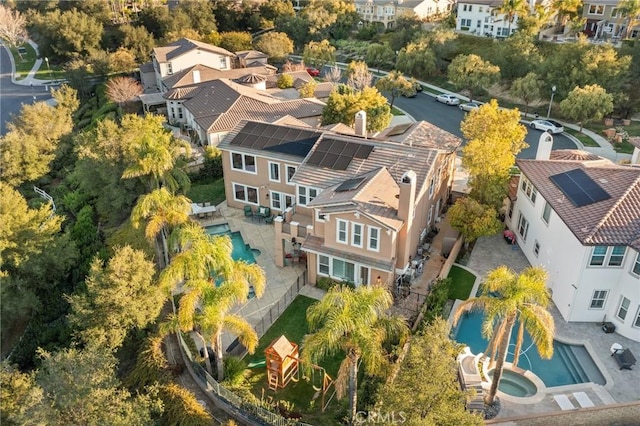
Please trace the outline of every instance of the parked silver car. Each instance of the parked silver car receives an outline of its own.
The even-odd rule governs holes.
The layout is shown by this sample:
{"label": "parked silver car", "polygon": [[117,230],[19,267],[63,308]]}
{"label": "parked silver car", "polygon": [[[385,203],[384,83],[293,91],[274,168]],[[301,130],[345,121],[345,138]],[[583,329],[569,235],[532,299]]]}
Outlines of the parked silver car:
{"label": "parked silver car", "polygon": [[460,100],[456,96],[447,94],[440,94],[435,97],[435,101],[436,101],[447,104],[448,105],[458,105],[460,104]]}
{"label": "parked silver car", "polygon": [[547,131],[553,134],[562,133],[564,130],[563,126],[559,123],[551,120],[536,119],[530,122],[529,126],[534,129],[543,131]]}
{"label": "parked silver car", "polygon": [[482,104],[479,103],[474,101],[475,102],[470,102],[462,104],[459,105],[459,109],[468,112],[478,109]]}

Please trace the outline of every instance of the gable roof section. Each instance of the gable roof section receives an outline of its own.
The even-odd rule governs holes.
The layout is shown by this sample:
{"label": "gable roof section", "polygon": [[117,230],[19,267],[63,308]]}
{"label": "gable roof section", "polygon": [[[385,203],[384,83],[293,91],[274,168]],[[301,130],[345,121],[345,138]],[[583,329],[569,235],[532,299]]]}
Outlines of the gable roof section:
{"label": "gable roof section", "polygon": [[377,139],[388,140],[411,146],[422,146],[430,148],[441,149],[450,152],[454,151],[459,147],[462,142],[460,138],[430,123],[424,121],[420,121],[415,123],[408,123],[388,128],[375,137]]}
{"label": "gable roof section", "polygon": [[229,57],[235,57],[235,54],[225,49],[205,43],[185,38],[180,39],[163,47],[157,47],[153,49],[157,62],[167,62],[188,52],[194,50],[202,50]]}
{"label": "gable roof section", "polygon": [[[524,175],[528,178],[580,242],[585,245],[627,245],[640,252],[640,168],[619,166],[607,161],[588,161],[518,160],[517,163]],[[577,208],[548,177],[569,171],[580,169],[607,192],[611,198]]]}
{"label": "gable roof section", "polygon": [[[322,213],[336,213],[357,210],[383,225],[396,231],[402,228],[404,223],[397,215],[399,202],[396,196],[399,192],[399,186],[385,167],[379,167],[356,177],[343,181],[324,190],[308,205],[321,208]],[[346,182],[348,187],[352,183],[353,189],[343,189]]]}
{"label": "gable roof section", "polygon": [[[241,79],[249,75],[256,74],[264,77],[273,74],[273,68],[269,65],[262,65],[250,68],[239,68],[228,70],[219,70],[202,64],[198,64],[175,73],[164,78],[163,83],[168,89],[172,89],[219,79]],[[193,77],[194,75],[193,71],[199,71],[200,82],[195,82]]]}
{"label": "gable roof section", "polygon": [[237,58],[246,59],[257,59],[268,58],[268,55],[262,52],[255,50],[245,50],[243,51],[239,51],[235,54],[239,57]]}

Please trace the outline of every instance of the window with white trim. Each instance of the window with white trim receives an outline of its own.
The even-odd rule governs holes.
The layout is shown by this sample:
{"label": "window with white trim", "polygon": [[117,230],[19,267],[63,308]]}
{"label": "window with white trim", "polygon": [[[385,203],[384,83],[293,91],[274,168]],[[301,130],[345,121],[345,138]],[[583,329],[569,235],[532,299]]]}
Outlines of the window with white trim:
{"label": "window with white trim", "polygon": [[323,255],[319,255],[318,258],[318,273],[326,275],[330,275],[329,257]]}
{"label": "window with white trim", "polygon": [[633,325],[635,327],[640,327],[640,308],[639,306]]}
{"label": "window with white trim", "polygon": [[336,219],[336,241],[343,244],[348,244],[347,234],[348,234],[347,228],[348,226],[348,222],[344,220],[340,219]]}
{"label": "window with white trim", "polygon": [[368,250],[369,250],[377,252],[379,251],[380,228],[376,227],[368,226]]}
{"label": "window with white trim", "polygon": [[316,221],[322,222],[326,221],[325,220],[326,215],[322,213],[320,209],[315,209],[315,215]]}
{"label": "window with white trim", "polygon": [[435,176],[432,176],[430,180],[429,189],[429,198],[432,198],[434,192],[435,184]]}
{"label": "window with white trim", "polygon": [[640,253],[637,253],[636,255],[635,262],[633,263],[631,271],[634,275],[639,276],[640,276]]}
{"label": "window with white trim", "polygon": [[598,266],[619,267],[623,264],[626,251],[626,246],[593,246],[589,266]]}
{"label": "window with white trim", "polygon": [[227,67],[227,58],[223,56],[221,56],[220,59],[220,69],[226,69]]}
{"label": "window with white trim", "polygon": [[317,195],[317,189],[303,186],[298,186],[298,205],[305,206],[313,200]]}
{"label": "window with white trim", "polygon": [[245,202],[254,204],[258,204],[258,189],[254,187],[247,186],[242,184],[235,183],[233,184],[234,192],[234,199],[237,201]]}
{"label": "window with white trim", "polygon": [[522,191],[531,202],[535,205],[535,203],[537,196],[537,191],[530,181],[523,176],[521,176],[522,183],[521,185],[521,189]]}
{"label": "window with white trim", "polygon": [[548,225],[551,213],[551,209],[552,210],[550,205],[546,200],[545,203],[542,216],[544,223]]}
{"label": "window with white trim", "polygon": [[232,168],[235,170],[239,170],[250,173],[256,174],[256,159],[254,156],[238,153],[232,153]]}
{"label": "window with white trim", "polygon": [[359,223],[352,222],[352,227],[351,244],[356,247],[363,248],[362,233],[363,229],[363,225]]}
{"label": "window with white trim", "polygon": [[355,264],[351,263],[341,259],[333,258],[332,267],[332,271],[331,275],[334,277],[354,283],[355,283]]}
{"label": "window with white trim", "polygon": [[518,224],[518,232],[521,237],[522,237],[523,241],[526,241],[527,237],[529,223],[522,213],[520,211],[519,215]]}
{"label": "window with white trim", "polygon": [[538,257],[539,256],[540,246],[539,242],[536,240],[534,243],[533,252],[536,257]]}
{"label": "window with white trim", "polygon": [[297,168],[293,166],[286,165],[285,167],[286,171],[286,183],[292,185],[294,184],[291,181],[296,172]]}
{"label": "window with white trim", "polygon": [[594,290],[590,304],[590,309],[603,309],[605,304],[606,299],[608,292],[607,290]]}
{"label": "window with white trim", "polygon": [[618,18],[619,10],[618,8],[613,8],[611,11],[611,18]]}
{"label": "window with white trim", "polygon": [[173,74],[172,65],[171,61],[166,64],[167,68],[167,74]]}
{"label": "window with white trim", "polygon": [[275,182],[280,182],[280,164],[278,163],[269,162],[269,180]]}
{"label": "window with white trim", "polygon": [[626,251],[626,246],[612,246],[611,250],[611,254],[609,258],[608,266],[621,266],[623,262]]}
{"label": "window with white trim", "polygon": [[604,13],[604,5],[590,4],[589,7],[589,14],[598,15],[603,15]]}
{"label": "window with white trim", "polygon": [[623,296],[620,303],[616,316],[621,320],[624,321],[627,315],[629,308],[630,304],[630,300],[627,298]]}
{"label": "window with white trim", "polygon": [[429,210],[428,215],[427,224],[430,225],[432,219],[434,206],[431,206]]}

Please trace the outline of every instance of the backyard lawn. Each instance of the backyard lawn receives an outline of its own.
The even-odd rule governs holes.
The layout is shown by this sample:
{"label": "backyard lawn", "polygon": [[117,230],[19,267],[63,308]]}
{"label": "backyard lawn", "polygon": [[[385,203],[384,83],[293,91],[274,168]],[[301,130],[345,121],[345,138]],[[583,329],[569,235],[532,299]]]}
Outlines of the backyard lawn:
{"label": "backyard lawn", "polygon": [[[304,415],[303,421],[315,424],[335,424],[335,417],[342,409],[348,400],[339,401],[334,397],[324,414],[320,411],[321,397],[314,387],[321,387],[322,381],[321,374],[317,371],[305,380],[303,376],[303,369],[300,370],[300,382],[290,382],[285,389],[279,389],[276,393],[268,390],[265,366],[253,368],[249,380],[252,384],[252,392],[258,397],[272,397],[274,401],[284,400],[294,404],[292,411],[298,412]],[[265,359],[264,350],[274,340],[284,334],[291,342],[301,345],[302,339],[308,332],[306,318],[306,310],[317,300],[299,295],[273,324],[265,335],[261,338],[254,354],[244,358],[247,363],[257,362]],[[319,363],[331,377],[335,378],[344,355],[340,355],[328,358]],[[327,397],[332,393],[334,388],[330,387]],[[317,400],[312,400],[317,392]]]}
{"label": "backyard lawn", "polygon": [[225,190],[223,177],[207,183],[192,183],[190,190],[186,195],[189,198],[195,203],[211,202],[212,205],[217,205],[225,200]]}
{"label": "backyard lawn", "polygon": [[449,290],[448,299],[456,299],[465,300],[469,298],[472,289],[475,281],[475,275],[462,268],[453,265],[447,277],[452,279],[452,284]]}

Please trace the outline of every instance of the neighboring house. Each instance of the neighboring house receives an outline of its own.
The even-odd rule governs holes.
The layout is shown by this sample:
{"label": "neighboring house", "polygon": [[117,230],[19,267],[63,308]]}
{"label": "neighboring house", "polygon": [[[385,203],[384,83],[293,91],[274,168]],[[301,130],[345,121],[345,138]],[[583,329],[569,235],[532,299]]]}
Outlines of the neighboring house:
{"label": "neighboring house", "polygon": [[187,129],[204,145],[217,145],[229,131],[233,129],[241,120],[252,119],[268,122],[272,122],[284,116],[290,116],[303,121],[314,128],[319,125],[324,103],[316,99],[297,99],[284,101],[270,95],[266,92],[247,85],[238,84],[227,79],[219,79],[203,83],[172,89],[164,94],[167,107],[167,114],[171,123],[183,125]]}
{"label": "neighboring house", "polygon": [[[468,32],[472,34],[490,37],[507,37],[514,33],[518,27],[518,14],[514,15],[511,24],[505,15],[499,12],[504,3],[502,0],[459,0],[457,4],[457,9],[456,30]],[[532,8],[536,1],[530,0],[529,3]],[[541,3],[549,3],[547,0]]]}
{"label": "neighboring house", "polygon": [[262,52],[255,50],[247,50],[243,51],[236,52],[236,55],[238,62],[239,67],[246,68],[251,67],[262,66],[267,65],[268,55]]}
{"label": "neighboring house", "polygon": [[385,29],[394,28],[397,18],[398,17],[408,13],[417,15],[421,19],[448,13],[452,10],[453,0],[437,1],[439,0],[355,0],[356,11],[359,15],[364,24],[379,23],[383,25]]}
{"label": "neighboring house", "polygon": [[221,70],[201,64],[197,64],[172,75],[163,78],[161,92],[165,92],[169,90],[201,83],[220,79],[239,80],[249,76],[257,74],[266,77],[274,75],[277,69],[270,65],[263,65],[257,64],[249,68],[237,68],[226,70]]}
{"label": "neighboring house", "polygon": [[156,86],[162,91],[162,79],[168,76],[198,64],[203,64],[219,70],[228,70],[232,69],[233,62],[236,58],[235,54],[224,49],[213,45],[193,40],[182,38],[166,46],[154,48],[152,54],[152,63],[155,71],[156,79]]}
{"label": "neighboring house", "polygon": [[[589,36],[599,39],[604,38],[621,38],[626,36],[628,22],[627,18],[622,16],[618,9],[619,0],[586,0],[584,3],[582,17],[586,20],[583,32]],[[632,38],[636,38],[640,37],[640,22],[636,20],[636,24],[633,29],[630,36]]]}
{"label": "neighboring house", "polygon": [[508,212],[506,220],[516,235],[518,246],[532,265],[544,267],[549,274],[548,286],[555,304],[566,321],[575,322],[613,323],[620,334],[640,342],[640,167],[617,165],[608,160],[583,151],[571,150],[551,151],[552,137],[543,134],[535,160],[517,160],[521,175],[514,202]]}
{"label": "neighboring house", "polygon": [[[277,216],[274,222],[275,228],[276,265],[284,267],[286,254],[301,249],[306,255],[310,283],[323,276],[364,285],[377,283],[389,285],[411,269],[411,261],[429,230],[435,225],[449,196],[454,170],[455,151],[461,142],[458,138],[424,122],[415,123],[388,131],[400,140],[402,135],[412,142],[371,139],[361,136],[340,134],[326,130],[253,122],[240,122],[219,146],[222,152],[225,187],[229,206],[239,208],[250,205],[255,212],[261,206],[269,207]],[[366,127],[366,119],[361,111],[356,120],[356,132],[361,134]]]}

